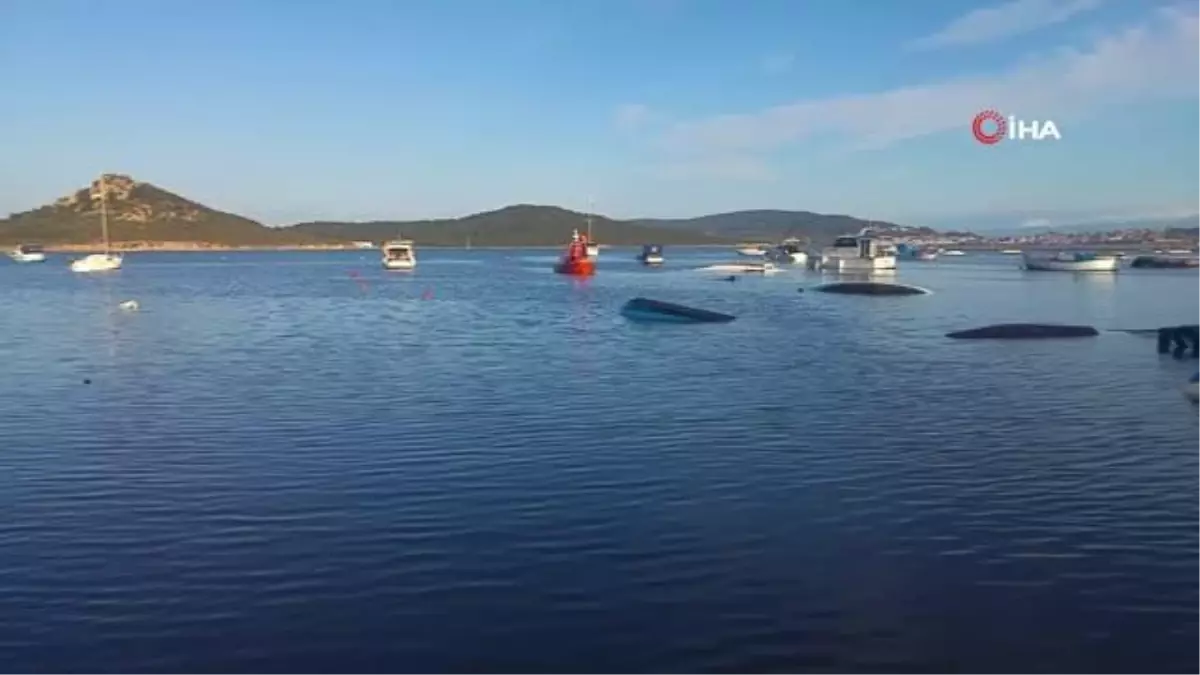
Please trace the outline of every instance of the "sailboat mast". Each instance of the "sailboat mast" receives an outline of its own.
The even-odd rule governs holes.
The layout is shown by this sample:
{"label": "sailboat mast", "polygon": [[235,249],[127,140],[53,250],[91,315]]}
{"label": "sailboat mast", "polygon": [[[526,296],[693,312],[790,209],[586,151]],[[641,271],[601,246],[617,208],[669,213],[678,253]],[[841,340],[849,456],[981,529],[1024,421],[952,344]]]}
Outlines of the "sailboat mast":
{"label": "sailboat mast", "polygon": [[593,215],[592,215],[594,208],[593,202],[589,197],[588,206],[588,211],[586,221],[586,228],[587,238],[590,243],[592,240],[592,223]]}
{"label": "sailboat mast", "polygon": [[104,253],[107,257],[110,253],[110,249],[108,229],[107,204],[106,184],[102,175],[100,179],[101,205],[102,233],[104,245]]}

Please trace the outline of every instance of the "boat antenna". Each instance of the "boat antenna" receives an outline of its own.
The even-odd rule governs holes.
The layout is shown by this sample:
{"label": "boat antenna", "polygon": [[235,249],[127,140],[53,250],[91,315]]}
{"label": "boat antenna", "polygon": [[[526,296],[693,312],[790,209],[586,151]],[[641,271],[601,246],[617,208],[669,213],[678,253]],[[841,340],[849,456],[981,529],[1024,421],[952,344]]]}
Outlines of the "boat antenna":
{"label": "boat antenna", "polygon": [[588,212],[586,215],[586,233],[588,241],[592,242],[592,222],[593,216],[592,214],[594,206],[593,200],[590,196],[588,199]]}

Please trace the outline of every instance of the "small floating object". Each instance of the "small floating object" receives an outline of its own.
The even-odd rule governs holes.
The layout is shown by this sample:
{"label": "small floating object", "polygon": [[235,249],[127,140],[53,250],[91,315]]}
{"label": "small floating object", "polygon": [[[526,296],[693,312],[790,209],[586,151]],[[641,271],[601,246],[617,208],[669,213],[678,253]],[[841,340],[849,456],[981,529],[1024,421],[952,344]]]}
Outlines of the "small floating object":
{"label": "small floating object", "polygon": [[761,262],[761,263],[749,262],[745,263],[736,262],[730,263],[715,264],[702,268],[705,271],[748,274],[771,274],[781,271],[773,262]]}
{"label": "small floating object", "polygon": [[139,303],[135,300],[128,300],[120,303],[119,308],[126,311],[138,311],[140,307]]}
{"label": "small floating object", "polygon": [[1188,381],[1182,388],[1184,395],[1193,403],[1200,403],[1200,370],[1197,373],[1190,377]]}
{"label": "small floating object", "polygon": [[720,323],[733,321],[736,317],[706,310],[638,297],[627,302],[621,309],[621,314],[630,320],[652,322],[687,323]]}
{"label": "small floating object", "polygon": [[818,286],[812,290],[827,293],[862,295],[919,295],[928,294],[932,291],[920,287],[896,283],[886,282],[833,282]]}
{"label": "small floating object", "polygon": [[957,339],[1043,339],[1089,337],[1098,336],[1099,332],[1092,326],[1070,325],[1017,323],[1013,324],[998,324],[972,329],[947,333],[945,337]]}

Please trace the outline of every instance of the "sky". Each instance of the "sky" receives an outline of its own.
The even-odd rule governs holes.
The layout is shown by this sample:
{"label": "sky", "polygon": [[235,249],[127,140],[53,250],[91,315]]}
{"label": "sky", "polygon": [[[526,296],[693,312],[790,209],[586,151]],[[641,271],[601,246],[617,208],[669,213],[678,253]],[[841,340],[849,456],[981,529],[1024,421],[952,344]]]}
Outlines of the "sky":
{"label": "sky", "polygon": [[[208,205],[275,225],[314,219],[402,219],[461,216],[517,203],[551,204],[618,217],[685,217],[744,209],[798,209],[938,227],[1005,227],[1075,222],[1101,218],[1164,218],[1196,213],[1200,199],[1197,3],[1171,0],[564,0],[210,0],[202,3],[149,0],[2,0],[0,18],[0,214],[31,209],[80,188],[102,172],[123,172]],[[989,109],[1027,121],[1053,121],[1062,138],[979,144],[970,131],[974,115]]]}

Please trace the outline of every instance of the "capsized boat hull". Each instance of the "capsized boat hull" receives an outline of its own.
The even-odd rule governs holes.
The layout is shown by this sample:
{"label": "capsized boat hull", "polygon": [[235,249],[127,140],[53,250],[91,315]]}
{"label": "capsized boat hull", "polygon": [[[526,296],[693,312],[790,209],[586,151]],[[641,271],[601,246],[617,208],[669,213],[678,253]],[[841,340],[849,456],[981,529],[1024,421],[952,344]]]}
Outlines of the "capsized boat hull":
{"label": "capsized boat hull", "polygon": [[871,282],[837,282],[824,284],[815,288],[815,291],[826,293],[856,295],[887,295],[891,296],[906,295],[923,295],[930,294],[929,290],[921,287],[895,283]]}
{"label": "capsized boat hull", "polygon": [[674,323],[724,323],[732,321],[737,317],[712,311],[638,297],[627,302],[621,309],[621,314],[630,320],[645,322]]}

